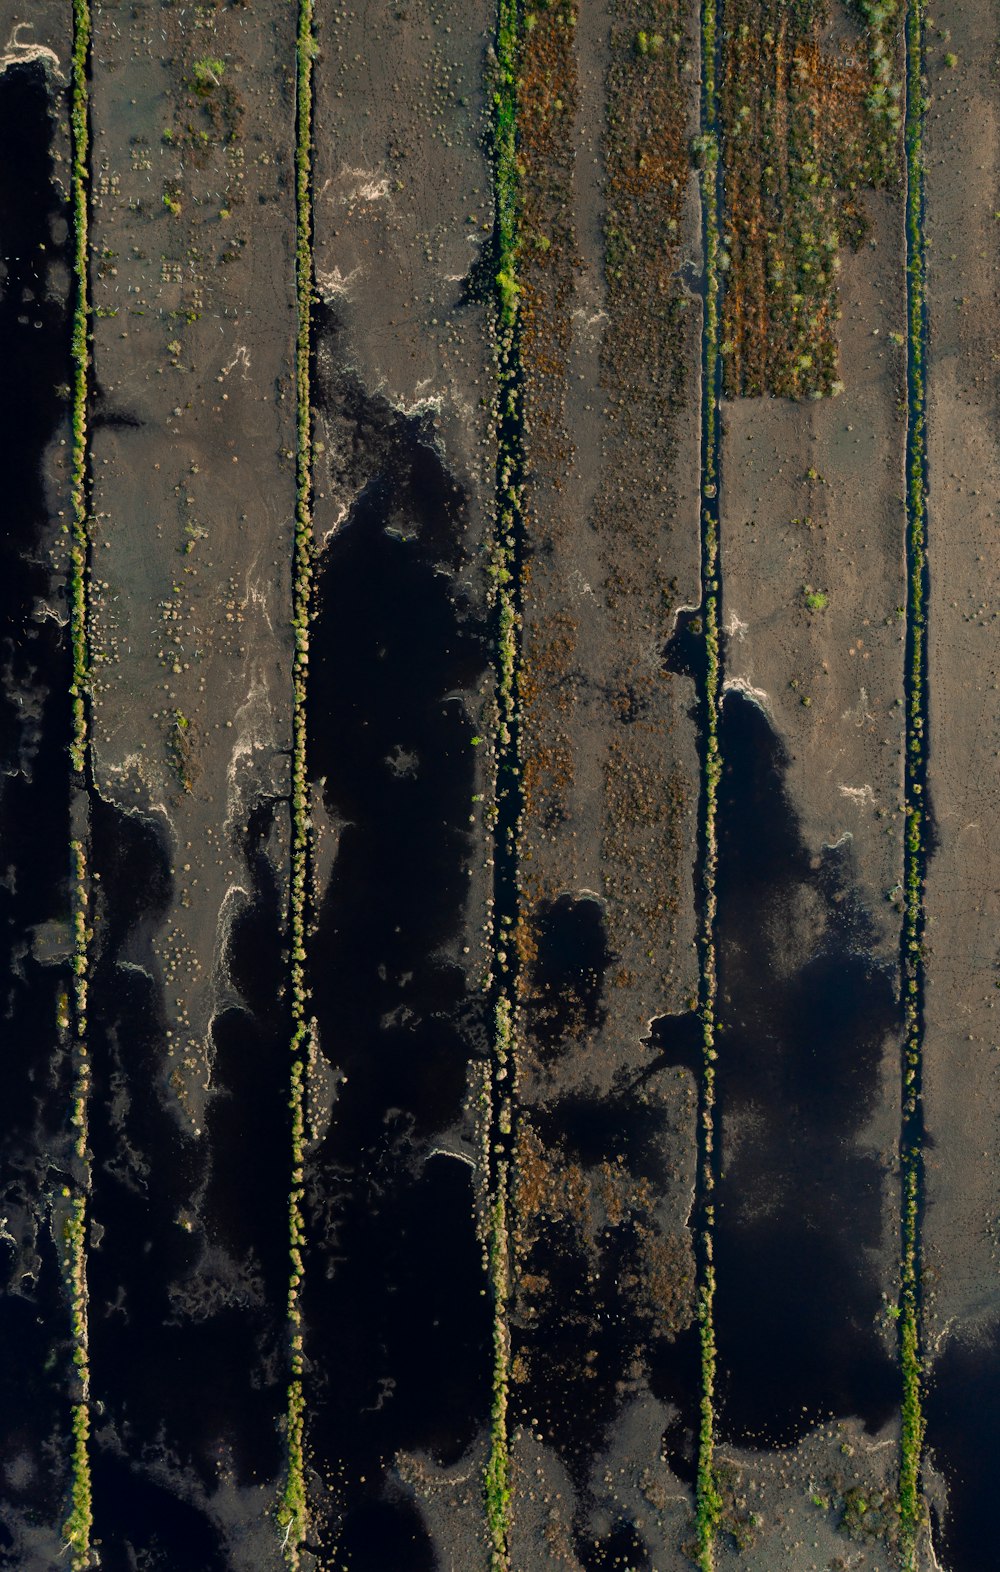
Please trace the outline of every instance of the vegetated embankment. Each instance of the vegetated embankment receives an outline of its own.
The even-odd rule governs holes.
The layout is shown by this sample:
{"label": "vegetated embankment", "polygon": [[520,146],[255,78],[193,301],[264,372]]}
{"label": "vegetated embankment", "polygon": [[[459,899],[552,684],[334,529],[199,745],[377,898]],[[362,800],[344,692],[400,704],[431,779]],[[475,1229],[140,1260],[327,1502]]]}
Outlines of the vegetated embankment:
{"label": "vegetated embankment", "polygon": [[288,1564],[295,1569],[309,1527],[304,1454],[304,1359],[301,1314],[304,1231],[304,1150],[310,1030],[305,969],[309,863],[309,812],[306,705],[313,585],[312,490],[312,426],[311,403],[313,352],[312,317],[315,286],[312,246],[313,214],[313,65],[316,49],[312,0],[299,0],[296,40],[295,107],[295,281],[296,305],[295,380],[296,414],[296,486],[292,586],[292,621],[294,634],[291,784],[291,823],[289,921],[291,1010],[292,1028],[289,1103],[291,1115],[288,1318],[290,1361],[285,1440],[286,1450],[285,1477],[277,1522],[283,1527],[283,1547]]}
{"label": "vegetated embankment", "polygon": [[905,992],[901,1151],[902,1185],[900,1352],[903,1383],[899,1499],[903,1564],[907,1572],[918,1567],[918,1539],[925,1515],[920,1493],[923,1432],[920,1215],[923,1198],[924,1132],[922,1090],[925,1014],[925,971],[923,951],[926,924],[925,893],[926,860],[932,837],[931,805],[927,796],[928,630],[926,354],[926,262],[923,133],[925,109],[924,52],[925,13],[923,0],[908,0],[906,27],[906,144],[907,400],[906,504],[908,591],[907,599],[906,746],[904,801],[907,812],[902,977]]}
{"label": "vegetated embankment", "polygon": [[716,1277],[714,1240],[717,1125],[715,1068],[718,1004],[718,801],[722,764],[720,749],[721,651],[720,630],[721,596],[719,548],[720,428],[722,377],[719,338],[722,286],[720,267],[720,232],[723,193],[720,162],[718,13],[715,0],[702,0],[699,14],[701,83],[699,133],[695,146],[700,185],[704,292],[701,339],[699,540],[701,585],[698,626],[688,626],[699,684],[701,790],[696,894],[699,964],[698,1003],[701,1045],[697,1138],[696,1213],[697,1309],[700,1384],[697,1438],[694,1558],[702,1572],[710,1572],[714,1565],[715,1537],[724,1506],[718,1487],[715,1453],[717,1352],[715,1318]]}
{"label": "vegetated embankment", "polygon": [[0,18],[5,49],[0,70],[0,118],[6,148],[0,194],[2,273],[0,332],[4,367],[0,438],[5,486],[5,524],[0,571],[0,643],[4,675],[0,722],[0,860],[5,871],[0,901],[0,970],[5,1040],[2,1207],[5,1251],[0,1308],[0,1368],[7,1418],[1,1455],[5,1485],[0,1511],[0,1545],[19,1567],[42,1569],[66,1557],[69,1538],[76,1564],[83,1565],[88,1525],[85,1437],[79,1436],[87,1389],[79,1219],[86,1195],[87,1167],[71,1120],[81,1087],[75,914],[80,886],[75,858],[73,660],[72,600],[76,443],[73,416],[81,368],[74,364],[74,284],[72,19],[66,7],[39,6],[33,29],[16,30],[10,6]]}
{"label": "vegetated embankment", "polygon": [[92,1524],[90,1351],[87,1267],[88,1204],[92,1183],[89,1137],[90,1055],[88,1028],[90,953],[90,792],[92,788],[92,762],[89,751],[91,653],[88,608],[91,570],[89,432],[90,391],[90,314],[89,259],[90,137],[88,80],[91,63],[92,24],[89,0],[74,0],[70,115],[73,266],[74,293],[71,344],[73,365],[71,431],[69,620],[72,666],[72,736],[69,752],[75,778],[71,806],[71,875],[73,882],[73,1009],[74,1052],[72,1105],[77,1193],[64,1193],[70,1212],[63,1226],[64,1269],[71,1296],[71,1325],[77,1382],[73,1414],[73,1464],[70,1511],[63,1529],[75,1570],[90,1565]]}

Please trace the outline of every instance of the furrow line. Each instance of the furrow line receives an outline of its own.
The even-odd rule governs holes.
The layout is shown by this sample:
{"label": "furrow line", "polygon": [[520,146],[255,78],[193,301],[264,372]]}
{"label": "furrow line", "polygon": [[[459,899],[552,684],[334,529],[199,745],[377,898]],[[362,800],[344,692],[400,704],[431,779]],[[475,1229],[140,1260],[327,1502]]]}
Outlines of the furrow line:
{"label": "furrow line", "polygon": [[715,1046],[717,980],[715,943],[717,847],[716,814],[721,765],[718,728],[721,685],[719,636],[720,622],[719,544],[719,405],[722,367],[719,352],[720,291],[719,252],[721,178],[718,115],[716,0],[702,0],[701,19],[702,82],[701,132],[696,149],[701,171],[705,289],[703,331],[701,495],[701,579],[705,657],[701,708],[703,724],[700,824],[699,937],[700,962],[699,1007],[702,1023],[703,1057],[700,1091],[698,1161],[698,1311],[701,1369],[701,1387],[696,1496],[697,1559],[702,1572],[712,1572],[714,1539],[722,1504],[716,1482],[714,1465],[716,1349],[714,1315],[715,1275],[713,1247],[715,1162]]}
{"label": "furrow line", "polygon": [[905,906],[902,973],[905,995],[901,1151],[902,1185],[902,1246],[900,1300],[900,1354],[902,1374],[902,1420],[899,1487],[904,1569],[912,1572],[917,1563],[917,1542],[921,1522],[920,1473],[924,1429],[920,1321],[920,1213],[923,1183],[921,1078],[924,1017],[924,878],[927,844],[926,771],[927,561],[926,556],[927,446],[924,374],[926,338],[924,206],[922,134],[924,110],[924,0],[909,0],[906,17],[905,71],[907,370],[906,495],[907,618],[905,801],[907,820],[905,851]]}
{"label": "furrow line", "polygon": [[508,1314],[510,1287],[508,1218],[513,1120],[513,1035],[516,1017],[516,950],[514,934],[518,911],[518,839],[521,804],[517,694],[519,651],[521,549],[522,406],[517,309],[518,234],[517,99],[522,26],[519,0],[498,0],[495,81],[493,96],[494,233],[497,380],[496,391],[497,468],[493,547],[490,567],[492,611],[496,642],[495,799],[491,949],[493,1026],[493,1057],[488,1111],[489,1177],[488,1261],[494,1307],[492,1392],[489,1453],[484,1483],[493,1572],[508,1569],[512,1491],[507,1409],[510,1374],[510,1335]]}
{"label": "furrow line", "polygon": [[286,1482],[277,1518],[284,1531],[283,1548],[287,1564],[297,1569],[308,1523],[304,1461],[304,1369],[301,1296],[305,1234],[303,1211],[305,1070],[310,1032],[305,974],[309,835],[309,804],[306,765],[307,733],[306,696],[313,575],[311,431],[311,315],[313,292],[312,222],[313,63],[316,51],[312,0],[299,0],[296,52],[296,282],[297,324],[295,364],[297,429],[293,585],[293,715],[291,805],[291,865],[290,926],[292,1018],[290,1087],[291,1137],[291,1168],[289,1198],[290,1268],[288,1298],[290,1360],[286,1423]]}
{"label": "furrow line", "polygon": [[90,1444],[90,1381],[86,1245],[91,1178],[88,1139],[88,1109],[91,1077],[87,1041],[89,950],[88,810],[90,785],[88,756],[90,659],[88,616],[88,583],[90,567],[88,411],[90,378],[88,253],[89,249],[89,79],[92,29],[89,0],[73,0],[73,43],[70,86],[71,178],[74,290],[71,347],[73,369],[72,406],[70,573],[70,634],[72,650],[72,702],[71,763],[75,778],[71,807],[71,867],[73,939],[73,1015],[74,1051],[72,1119],[77,1167],[73,1185],[63,1192],[69,1209],[62,1226],[64,1267],[71,1297],[71,1334],[77,1387],[74,1398],[70,1512],[62,1529],[75,1571],[91,1564],[92,1504]]}

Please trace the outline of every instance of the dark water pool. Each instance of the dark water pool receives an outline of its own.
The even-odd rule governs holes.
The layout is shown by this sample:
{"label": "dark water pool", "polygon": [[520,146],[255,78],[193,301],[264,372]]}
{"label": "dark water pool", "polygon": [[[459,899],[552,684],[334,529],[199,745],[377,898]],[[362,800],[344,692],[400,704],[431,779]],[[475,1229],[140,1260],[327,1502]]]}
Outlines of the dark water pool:
{"label": "dark water pool", "polygon": [[946,1481],[948,1496],[946,1513],[934,1519],[934,1537],[941,1563],[950,1572],[978,1572],[996,1562],[995,1482],[1000,1461],[1000,1332],[971,1343],[950,1342],[935,1363],[925,1393],[926,1443],[929,1456]]}
{"label": "dark water pool", "polygon": [[893,976],[870,958],[875,931],[853,888],[848,853],[840,849],[813,856],[804,843],[785,785],[787,757],[762,710],[735,692],[724,699],[720,740],[725,767],[719,793],[718,931],[719,1029],[716,1085],[721,1134],[716,1232],[720,1432],[727,1440],[770,1446],[786,1444],[825,1417],[859,1415],[875,1431],[899,1408],[899,1375],[875,1328],[884,1281],[879,1269],[885,1187],[896,1182],[857,1140],[880,1094],[883,1054],[897,1054],[901,1023]]}
{"label": "dark water pool", "polygon": [[264,848],[275,804],[262,803],[244,832],[253,894],[232,932],[229,972],[241,1000],[214,1020],[213,1096],[200,1142],[181,1127],[172,1100],[162,981],[154,943],[172,894],[171,849],[158,823],[95,799],[92,810],[92,860],[99,879],[96,958],[91,994],[93,1215],[101,1236],[89,1259],[92,1390],[100,1408],[95,1434],[94,1530],[105,1566],[222,1566],[220,1532],[199,1504],[226,1479],[241,1486],[278,1480],[283,1459],[279,1427],[286,1391],[287,1204],[290,1138],[287,1092],[289,1021],[279,976],[284,919],[279,893]]}
{"label": "dark water pool", "polygon": [[474,1223],[472,1170],[465,1162],[433,1153],[436,1135],[461,1120],[469,1059],[489,1052],[485,1004],[447,951],[464,920],[474,848],[469,824],[474,781],[473,719],[462,697],[487,666],[486,633],[455,586],[466,500],[438,456],[420,419],[403,417],[343,379],[319,392],[352,437],[342,444],[357,465],[357,501],[324,553],[319,574],[307,704],[310,772],[322,785],[328,812],[343,825],[310,948],[310,980],[323,1053],[342,1076],[333,1121],[307,1167],[308,1245],[304,1288],[309,1434],[319,1468],[339,1486],[335,1530],[343,1563],[355,1572],[420,1572],[436,1564],[421,1518],[391,1478],[398,1449],[424,1450],[442,1464],[454,1463],[489,1422],[492,1312]]}
{"label": "dark water pool", "polygon": [[[43,469],[47,449],[63,427],[68,406],[57,390],[71,380],[68,306],[51,272],[68,261],[66,242],[53,239],[55,223],[65,228],[66,209],[53,178],[52,115],[58,108],[39,65],[11,67],[0,76],[0,422],[0,467],[4,487],[0,547],[0,1018],[3,1049],[3,1116],[0,1140],[0,1206],[9,1236],[0,1247],[0,1402],[3,1412],[0,1466],[5,1482],[0,1514],[26,1512],[38,1522],[59,1523],[68,1481],[68,1320],[57,1255],[47,1225],[47,1196],[63,1182],[73,1163],[69,1144],[70,1064],[55,1029],[59,996],[68,989],[70,890],[69,657],[65,587],[55,580],[49,554],[55,535]],[[44,615],[43,602],[58,615]]]}

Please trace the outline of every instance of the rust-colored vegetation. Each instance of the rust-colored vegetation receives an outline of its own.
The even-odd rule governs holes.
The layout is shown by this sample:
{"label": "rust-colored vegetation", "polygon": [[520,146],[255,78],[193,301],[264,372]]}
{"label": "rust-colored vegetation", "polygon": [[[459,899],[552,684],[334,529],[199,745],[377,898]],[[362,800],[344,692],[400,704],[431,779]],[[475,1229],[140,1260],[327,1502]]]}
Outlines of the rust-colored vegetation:
{"label": "rust-colored vegetation", "polygon": [[[523,502],[526,548],[522,590],[534,609],[524,624],[518,692],[521,733],[522,793],[526,831],[521,840],[522,886],[533,902],[546,893],[533,866],[533,827],[549,832],[566,817],[573,780],[573,756],[567,723],[575,700],[572,676],[576,646],[576,622],[562,607],[562,591],[547,578],[551,548],[576,521],[566,518],[561,496],[575,457],[564,414],[567,364],[571,340],[571,316],[578,260],[572,216],[573,126],[578,93],[575,51],[576,0],[547,0],[533,9],[523,35],[518,92],[518,163],[522,201],[520,214],[518,324],[526,456]],[[523,930],[517,937],[522,954],[532,941]],[[529,920],[522,907],[521,931]]]}
{"label": "rust-colored vegetation", "polygon": [[612,399],[619,395],[625,435],[663,458],[662,437],[672,411],[682,406],[686,356],[684,332],[691,303],[676,277],[678,242],[690,172],[689,133],[684,75],[688,55],[681,7],[673,0],[617,0],[613,7],[607,87],[605,261],[609,322],[602,361],[603,383]]}
{"label": "rust-colored vegetation", "polygon": [[[544,1267],[536,1263],[536,1246],[544,1244],[538,1262],[549,1259],[546,1236],[554,1229],[591,1282],[611,1273],[616,1297],[630,1305],[629,1324],[635,1328],[635,1345],[621,1367],[634,1376],[646,1361],[649,1337],[672,1336],[690,1324],[693,1312],[694,1265],[687,1230],[675,1234],[664,1228],[658,1216],[658,1186],[619,1153],[593,1164],[581,1164],[558,1139],[545,1141],[527,1113],[522,1111],[517,1138],[515,1167],[516,1259],[519,1264],[515,1282],[519,1322],[529,1330],[553,1315],[552,1288]],[[530,1338],[520,1349],[514,1375],[518,1381],[530,1381],[534,1350]],[[598,1358],[594,1351],[583,1358],[582,1378],[596,1373],[587,1366]],[[537,1356],[544,1361],[549,1355],[543,1339],[537,1346]],[[585,1316],[582,1305],[573,1314]]]}
{"label": "rust-colored vegetation", "polygon": [[[525,378],[525,423],[530,436],[532,468],[544,464],[546,483],[558,491],[572,452],[563,424],[564,383],[571,331],[570,313],[577,259],[572,220],[573,124],[576,109],[575,0],[540,3],[524,36],[518,97],[518,152],[522,197],[519,266],[520,356]],[[534,530],[547,525],[540,516],[532,521]]]}
{"label": "rust-colored vegetation", "polygon": [[730,0],[722,9],[721,116],[724,177],[724,250],[723,353],[727,391],[732,395],[823,396],[839,392],[837,332],[839,255],[844,244],[857,251],[867,234],[863,189],[883,187],[898,179],[900,111],[892,61],[899,48],[891,30],[895,4],[883,5],[862,36],[843,36],[849,19],[841,12],[837,40],[826,38],[832,13],[823,0]]}

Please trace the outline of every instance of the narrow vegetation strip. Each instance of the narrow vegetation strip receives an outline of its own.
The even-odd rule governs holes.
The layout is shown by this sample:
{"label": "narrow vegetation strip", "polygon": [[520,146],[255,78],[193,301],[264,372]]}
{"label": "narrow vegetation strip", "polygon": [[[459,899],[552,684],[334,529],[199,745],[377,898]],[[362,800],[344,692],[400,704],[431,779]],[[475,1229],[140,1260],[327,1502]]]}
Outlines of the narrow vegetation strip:
{"label": "narrow vegetation strip", "polygon": [[[88,79],[92,32],[89,0],[73,0],[73,40],[70,97],[74,295],[71,337],[72,384],[71,517],[69,551],[72,726],[70,748],[75,797],[85,803],[88,730],[89,649],[87,607],[87,582],[89,567],[88,442],[87,420],[89,388],[88,188],[90,143]],[[70,848],[73,901],[74,1080],[72,1117],[77,1165],[74,1188],[63,1191],[67,1207],[61,1226],[64,1268],[70,1296],[75,1391],[72,1422],[72,1475],[70,1509],[63,1530],[74,1570],[89,1567],[92,1520],[90,1445],[90,1384],[86,1263],[87,1195],[89,1190],[88,1121],[90,1070],[87,1046],[87,995],[89,959],[87,851],[79,833],[74,833]],[[72,813],[75,826],[85,819],[85,813]]]}
{"label": "narrow vegetation strip", "polygon": [[91,39],[90,0],[73,0],[74,33],[71,86],[72,204],[75,286],[72,332],[73,385],[72,408],[70,599],[73,664],[73,714],[72,765],[78,774],[83,775],[86,761],[88,654],[86,588],[88,561],[87,456],[87,415],[89,372],[88,204],[89,110],[88,70]]}
{"label": "narrow vegetation strip", "polygon": [[313,294],[312,213],[313,64],[315,55],[313,0],[299,0],[296,52],[296,300],[297,310],[296,365],[296,500],[293,572],[293,722],[291,802],[291,875],[290,926],[292,1021],[290,1092],[291,1128],[291,1168],[289,1198],[290,1269],[288,1299],[290,1362],[286,1417],[286,1481],[278,1513],[287,1565],[297,1569],[307,1527],[304,1452],[305,1408],[303,1386],[304,1364],[301,1301],[304,1236],[304,1105],[306,1064],[310,1035],[305,974],[309,832],[309,809],[306,756],[306,695],[313,572],[311,430],[311,311]]}
{"label": "narrow vegetation strip", "polygon": [[488,1101],[490,1174],[488,1258],[494,1309],[493,1368],[490,1444],[485,1477],[486,1511],[494,1572],[510,1566],[511,1474],[507,1412],[510,1375],[508,1197],[512,1124],[512,1035],[515,1017],[516,951],[512,936],[517,916],[517,839],[520,808],[517,679],[519,612],[518,564],[521,521],[522,428],[518,330],[519,175],[517,149],[518,84],[522,22],[518,0],[498,0],[495,68],[492,85],[494,200],[497,484],[491,572],[496,672],[494,875],[492,927],[492,981],[494,1012],[492,1087]]}
{"label": "narrow vegetation strip", "polygon": [[925,359],[926,327],[923,153],[924,0],[909,0],[906,22],[906,261],[908,348],[906,532],[908,568],[908,642],[905,773],[906,804],[904,957],[905,1015],[902,1128],[902,1237],[900,1343],[903,1394],[899,1491],[904,1569],[914,1572],[921,1519],[920,1472],[924,1429],[920,1325],[920,1253],[919,1226],[922,1183],[922,1128],[921,1089],[924,981],[923,963],[924,909],[923,886],[927,830],[925,806],[927,675],[926,444]]}
{"label": "narrow vegetation strip", "polygon": [[716,812],[721,763],[718,729],[720,687],[718,541],[719,432],[717,411],[720,388],[719,330],[720,310],[719,230],[721,213],[716,65],[718,48],[715,0],[702,0],[701,20],[702,76],[701,128],[696,150],[701,174],[705,284],[703,340],[701,517],[702,523],[702,601],[705,644],[702,764],[700,934],[700,1009],[702,1021],[703,1059],[699,1123],[699,1169],[700,1215],[698,1307],[701,1366],[701,1387],[696,1502],[697,1556],[701,1572],[709,1572],[714,1563],[714,1542],[721,1506],[714,1465],[716,1349],[714,1322],[715,1273],[713,1251],[714,1211],[716,957],[715,948],[716,890]]}

